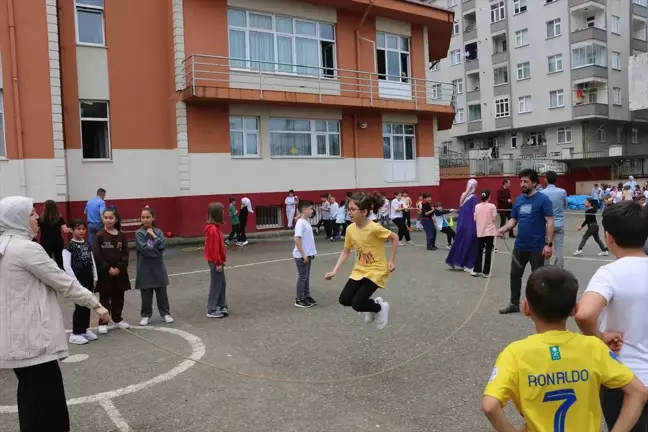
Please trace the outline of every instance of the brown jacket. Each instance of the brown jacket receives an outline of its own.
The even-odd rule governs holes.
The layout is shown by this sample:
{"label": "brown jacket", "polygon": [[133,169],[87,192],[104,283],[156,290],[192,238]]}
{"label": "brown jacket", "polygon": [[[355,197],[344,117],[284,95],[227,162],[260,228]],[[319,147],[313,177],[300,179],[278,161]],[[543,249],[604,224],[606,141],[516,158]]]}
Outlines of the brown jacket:
{"label": "brown jacket", "polygon": [[[123,232],[119,231],[117,235],[108,234],[105,230],[101,230],[95,237],[93,248],[93,254],[95,259],[98,275],[98,281],[96,291],[100,292],[105,289],[126,291],[131,289],[130,282],[127,269],[129,261],[129,255],[128,242]],[[110,276],[109,271],[110,268],[117,268],[120,272],[118,276]]]}

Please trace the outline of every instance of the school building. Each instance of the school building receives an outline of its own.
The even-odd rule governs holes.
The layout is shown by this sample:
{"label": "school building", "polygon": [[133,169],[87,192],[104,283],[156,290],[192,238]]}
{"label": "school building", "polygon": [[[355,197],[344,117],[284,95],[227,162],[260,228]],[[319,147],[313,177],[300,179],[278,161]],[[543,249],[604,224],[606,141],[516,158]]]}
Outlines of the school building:
{"label": "school building", "polygon": [[207,203],[248,196],[258,211],[248,230],[286,226],[281,206],[289,188],[302,197],[317,200],[322,192],[335,191],[341,200],[346,190],[432,192],[439,183],[439,164],[434,148],[436,131],[451,128],[454,115],[454,85],[425,79],[431,63],[447,55],[454,17],[452,11],[421,0],[0,0],[0,196],[28,195],[39,203],[53,198],[68,216],[82,216],[84,204],[101,187],[107,189],[107,202],[116,205],[124,219],[135,219],[145,204],[156,209],[160,226],[178,235],[201,235]]}

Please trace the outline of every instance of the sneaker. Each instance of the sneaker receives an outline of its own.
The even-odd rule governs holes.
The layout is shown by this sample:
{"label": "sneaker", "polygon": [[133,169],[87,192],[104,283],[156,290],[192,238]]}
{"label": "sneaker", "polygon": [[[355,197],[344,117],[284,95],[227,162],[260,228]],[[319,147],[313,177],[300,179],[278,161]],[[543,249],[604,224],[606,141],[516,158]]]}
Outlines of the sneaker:
{"label": "sneaker", "polygon": [[242,246],[242,242],[236,242],[236,246]]}
{"label": "sneaker", "polygon": [[108,326],[106,325],[99,325],[98,328],[98,333],[100,334],[104,334],[104,335],[108,333]]}
{"label": "sneaker", "polygon": [[415,246],[415,243],[411,241],[409,241],[408,240],[407,245],[414,246]]}
{"label": "sneaker", "polygon": [[404,246],[407,244],[404,242],[400,241],[399,244],[400,246]]}
{"label": "sneaker", "polygon": [[[366,312],[364,313],[365,317],[365,323],[370,324],[374,322],[376,318],[377,314],[378,313],[370,312]],[[383,299],[380,297],[375,297],[374,301],[379,304],[383,302]]]}
{"label": "sneaker", "polygon": [[117,326],[122,329],[129,329],[130,327],[131,326],[127,323],[128,322],[122,321],[118,323],[117,322]]}
{"label": "sneaker", "polygon": [[229,240],[225,240],[225,244],[226,246],[230,246],[231,242]]}
{"label": "sneaker", "polygon": [[168,324],[174,323],[174,319],[169,315],[165,315],[163,318],[164,322]]}
{"label": "sneaker", "polygon": [[330,242],[334,242],[335,240],[336,239],[332,237],[331,239],[330,237]]}
{"label": "sneaker", "polygon": [[494,253],[498,253],[499,252],[498,248],[494,248],[493,252],[494,250]]}
{"label": "sneaker", "polygon": [[517,305],[509,304],[508,306],[499,310],[499,313],[502,314],[507,314],[518,313],[520,312],[520,308],[519,305]]}
{"label": "sneaker", "polygon": [[305,300],[309,303],[314,306],[318,304],[316,300],[310,296],[307,296]]}
{"label": "sneaker", "polygon": [[427,248],[427,250],[435,251],[438,250],[438,247],[434,246]]}
{"label": "sneaker", "polygon": [[149,325],[150,322],[150,318],[148,317],[143,317],[140,322],[140,326],[145,326]]}
{"label": "sneaker", "polygon": [[84,336],[88,341],[93,341],[98,339],[98,337],[95,333],[90,330],[86,330],[86,332]]}
{"label": "sneaker", "polygon": [[389,303],[380,300],[381,309],[376,315],[376,329],[380,330],[384,329],[388,323],[389,307]]}
{"label": "sneaker", "polygon": [[80,345],[88,344],[89,342],[83,335],[79,335],[71,334],[70,338],[69,339],[69,343],[73,344]]}
{"label": "sneaker", "polygon": [[463,269],[465,272],[472,273],[473,271],[473,269],[471,268],[465,268]]}
{"label": "sneaker", "polygon": [[106,326],[108,331],[117,329],[118,328],[117,325],[116,325],[111,322],[112,323],[107,324],[107,326]]}
{"label": "sneaker", "polygon": [[315,227],[314,230],[314,235],[317,235],[315,236],[319,235],[319,228]]}
{"label": "sneaker", "polygon": [[206,315],[207,318],[222,318],[225,316],[222,312],[218,311],[211,311],[210,313],[209,311]]}
{"label": "sneaker", "polygon": [[582,250],[578,250],[572,254],[574,255],[572,256],[578,256],[583,254],[583,251]]}
{"label": "sneaker", "polygon": [[602,251],[597,254],[597,256],[608,256],[609,254],[610,253],[606,250],[607,251]]}
{"label": "sneaker", "polygon": [[249,243],[247,240],[241,243],[241,246],[245,246],[249,244]]}
{"label": "sneaker", "polygon": [[446,247],[449,251],[452,247],[451,245],[447,245]]}
{"label": "sneaker", "polygon": [[225,317],[229,316],[229,312],[227,307],[222,307],[221,306],[220,311],[223,315]]}
{"label": "sneaker", "polygon": [[484,278],[489,278],[490,276],[490,274],[486,274],[482,273],[479,275]]}
{"label": "sneaker", "polygon": [[295,307],[302,308],[309,308],[313,306],[314,305],[310,303],[306,300],[302,300],[296,299],[294,305]]}
{"label": "sneaker", "polygon": [[470,275],[474,277],[477,277],[481,275],[481,273],[476,272],[473,270],[474,271],[470,271]]}

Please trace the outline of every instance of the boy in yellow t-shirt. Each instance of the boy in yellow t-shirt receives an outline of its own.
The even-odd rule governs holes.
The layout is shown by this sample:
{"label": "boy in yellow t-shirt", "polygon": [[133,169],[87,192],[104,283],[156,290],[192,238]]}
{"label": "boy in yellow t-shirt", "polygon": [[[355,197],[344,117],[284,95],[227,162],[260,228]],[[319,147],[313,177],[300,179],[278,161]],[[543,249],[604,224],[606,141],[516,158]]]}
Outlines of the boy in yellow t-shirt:
{"label": "boy in yellow t-shirt", "polygon": [[577,334],[566,330],[566,320],[575,314],[578,282],[570,272],[554,266],[538,268],[529,277],[526,288],[526,298],[522,304],[523,312],[533,320],[537,333],[522,340],[511,343],[501,352],[494,367],[482,401],[482,409],[496,430],[500,432],[518,431],[505,416],[503,407],[511,399],[524,418],[527,432],[599,432],[601,425],[601,408],[599,400],[600,387],[622,388],[625,393],[624,405],[621,415],[611,432],[631,431],[638,419],[646,402],[646,390],[629,368],[619,362],[615,355],[599,338]]}
{"label": "boy in yellow t-shirt", "polygon": [[[340,296],[339,302],[345,306],[351,306],[354,310],[365,313],[365,322],[370,323],[375,321],[378,329],[384,329],[388,323],[389,304],[380,297],[370,298],[378,288],[385,288],[386,283],[389,273],[394,271],[396,254],[398,246],[398,235],[376,223],[372,223],[368,218],[370,212],[378,212],[382,202],[382,197],[368,194],[358,194],[350,197],[347,209],[353,223],[347,228],[344,247],[343,251],[333,270],[325,275],[327,280],[332,279],[349,257],[352,249],[355,251],[355,264],[351,275]],[[390,262],[386,262],[385,248],[385,240],[390,240],[392,245]]]}

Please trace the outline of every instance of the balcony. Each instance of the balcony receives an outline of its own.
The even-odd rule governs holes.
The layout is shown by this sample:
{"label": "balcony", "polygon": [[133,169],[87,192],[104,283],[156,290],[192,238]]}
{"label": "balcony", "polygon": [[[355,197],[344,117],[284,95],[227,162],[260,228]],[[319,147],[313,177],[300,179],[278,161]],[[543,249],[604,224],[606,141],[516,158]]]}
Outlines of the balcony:
{"label": "balcony", "polygon": [[520,149],[522,157],[547,157],[547,145],[529,145],[523,144]]}
{"label": "balcony", "polygon": [[184,60],[183,87],[181,99],[187,102],[218,100],[240,102],[260,102],[289,103],[316,106],[341,107],[367,107],[390,110],[435,112],[443,117],[444,125],[447,116],[451,124],[454,113],[453,101],[457,99],[453,84],[403,76],[399,77],[363,71],[298,65],[283,63],[241,59],[219,56],[193,54]]}
{"label": "balcony", "polygon": [[574,44],[577,43],[590,40],[596,40],[600,41],[607,42],[607,30],[594,27],[589,28],[581,29],[574,30],[570,35],[570,43]]}
{"label": "balcony", "polygon": [[507,37],[506,33],[501,33],[492,37],[493,47],[492,64],[497,64],[502,63],[508,60],[508,44]]}
{"label": "balcony", "polygon": [[591,2],[598,3],[602,5],[606,5],[607,4],[607,0],[569,0],[569,7],[571,8],[579,6],[585,3],[589,3]]}
{"label": "balcony", "polygon": [[608,91],[607,82],[595,80],[584,80],[574,85],[573,94],[573,118],[601,117],[605,118],[609,116],[608,95]]}
{"label": "balcony", "polygon": [[477,27],[476,12],[474,11],[463,16],[464,28],[464,40],[471,40],[477,38]]}
{"label": "balcony", "polygon": [[609,107],[607,104],[597,103],[587,103],[573,106],[573,118],[596,117],[609,117]]}
{"label": "balcony", "polygon": [[570,19],[572,32],[570,34],[570,43],[577,43],[589,40],[595,40],[607,42],[606,20],[605,16],[606,12],[605,6],[600,5],[590,2],[573,7],[570,11]]}
{"label": "balcony", "polygon": [[648,52],[648,42],[638,39],[633,38],[632,41],[632,49],[635,50],[644,52]]}

